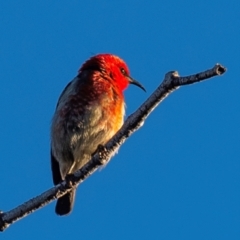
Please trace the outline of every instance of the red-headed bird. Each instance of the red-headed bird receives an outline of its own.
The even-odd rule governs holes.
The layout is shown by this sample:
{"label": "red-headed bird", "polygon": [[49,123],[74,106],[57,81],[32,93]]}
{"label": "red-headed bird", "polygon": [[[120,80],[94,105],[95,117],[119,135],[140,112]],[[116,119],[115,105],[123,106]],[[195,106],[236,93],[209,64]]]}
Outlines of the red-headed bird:
{"label": "red-headed bird", "polygon": [[[123,125],[125,110],[125,105],[123,91],[130,84],[136,85],[145,90],[143,86],[129,75],[129,70],[125,62],[117,56],[110,54],[100,54],[92,57],[83,64],[79,71],[77,76],[66,86],[59,98],[52,122],[51,133],[51,165],[54,185],[59,184],[69,174],[73,173],[85,165],[96,151],[99,145],[103,145],[107,143]],[[55,210],[58,215],[65,215],[70,213],[73,207],[76,189],[74,189],[58,199]]]}

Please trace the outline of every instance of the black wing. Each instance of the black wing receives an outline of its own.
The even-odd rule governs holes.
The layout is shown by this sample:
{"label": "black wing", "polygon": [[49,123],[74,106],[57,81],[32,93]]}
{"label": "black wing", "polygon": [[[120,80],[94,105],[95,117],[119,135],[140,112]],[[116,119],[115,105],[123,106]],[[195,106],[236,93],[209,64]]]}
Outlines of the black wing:
{"label": "black wing", "polygon": [[55,157],[53,155],[51,150],[51,166],[53,181],[54,185],[56,185],[60,183],[63,179],[62,179],[60,171],[59,164]]}

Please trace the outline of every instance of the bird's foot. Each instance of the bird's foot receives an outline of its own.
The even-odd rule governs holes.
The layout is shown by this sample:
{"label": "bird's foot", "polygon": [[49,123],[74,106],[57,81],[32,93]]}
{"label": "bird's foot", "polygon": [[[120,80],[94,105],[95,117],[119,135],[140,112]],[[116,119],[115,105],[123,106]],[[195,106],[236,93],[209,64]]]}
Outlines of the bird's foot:
{"label": "bird's foot", "polygon": [[105,165],[108,161],[109,152],[108,151],[103,145],[98,145],[97,151],[99,155],[99,159],[102,165]]}

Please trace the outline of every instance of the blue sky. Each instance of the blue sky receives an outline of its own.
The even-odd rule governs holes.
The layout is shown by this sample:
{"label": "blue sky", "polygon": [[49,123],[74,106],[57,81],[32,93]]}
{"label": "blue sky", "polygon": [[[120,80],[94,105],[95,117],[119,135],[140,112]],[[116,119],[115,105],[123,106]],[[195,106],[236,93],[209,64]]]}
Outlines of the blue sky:
{"label": "blue sky", "polygon": [[239,76],[240,38],[239,1],[150,1],[44,1],[8,1],[0,2],[0,53],[1,71],[0,106],[1,112],[0,123],[1,141],[0,182],[1,188],[0,209],[6,211],[52,187],[49,154],[49,132],[51,120],[58,97],[65,86],[76,74],[81,64],[93,54],[106,52],[117,54],[127,62],[132,76],[145,86],[147,94],[135,87],[130,86],[125,93],[128,114],[132,113],[152,92],[161,82],[165,73],[171,70],[178,70],[181,76],[195,73],[212,67],[217,62],[221,63],[229,69],[225,75],[194,85],[182,87],[167,98],[149,117],[142,128],[127,141],[106,168],[94,174],[79,187],[73,213],[67,217],[57,217],[54,212],[55,202],[14,224],[2,234],[4,239],[81,239],[206,239],[240,239],[240,153],[239,140],[240,136],[239,95],[240,83]]}

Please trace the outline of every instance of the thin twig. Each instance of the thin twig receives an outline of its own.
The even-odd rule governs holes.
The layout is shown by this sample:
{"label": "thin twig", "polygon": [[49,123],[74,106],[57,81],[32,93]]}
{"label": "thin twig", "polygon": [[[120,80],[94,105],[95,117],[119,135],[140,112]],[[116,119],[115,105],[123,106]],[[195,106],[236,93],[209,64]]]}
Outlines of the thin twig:
{"label": "thin twig", "polygon": [[180,77],[176,71],[172,71],[166,74],[162,83],[140,107],[138,110],[129,116],[122,127],[112,139],[104,146],[100,146],[96,154],[92,158],[84,167],[73,174],[69,175],[66,180],[36,197],[7,212],[0,212],[0,231],[3,231],[13,223],[19,220],[40,208],[46,205],[67,193],[72,190],[70,189],[76,187],[101,166],[109,162],[111,158],[118,149],[125,141],[133,133],[141,127],[148,116],[157,106],[161,102],[172,92],[181,86],[194,83],[208,79],[215,76],[224,74],[226,72],[226,68],[217,63],[212,69],[193,75],[185,77]]}

